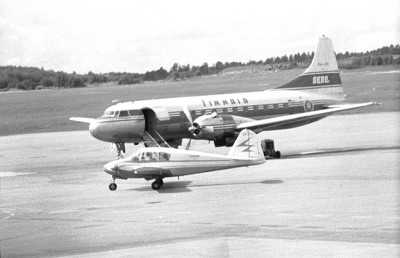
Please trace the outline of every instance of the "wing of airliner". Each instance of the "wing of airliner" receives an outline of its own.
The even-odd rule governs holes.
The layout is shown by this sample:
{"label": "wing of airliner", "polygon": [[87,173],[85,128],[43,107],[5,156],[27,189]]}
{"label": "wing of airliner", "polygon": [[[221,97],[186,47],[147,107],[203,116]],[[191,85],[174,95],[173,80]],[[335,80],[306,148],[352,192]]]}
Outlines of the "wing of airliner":
{"label": "wing of airliner", "polygon": [[327,106],[327,108],[322,110],[315,111],[296,114],[277,117],[248,122],[243,123],[237,126],[237,130],[247,129],[258,130],[256,129],[269,130],[274,130],[281,127],[288,128],[292,125],[295,126],[299,123],[304,123],[308,121],[316,121],[337,112],[354,109],[367,106],[375,105],[378,103],[372,102],[367,102],[369,103],[351,104],[335,105]]}

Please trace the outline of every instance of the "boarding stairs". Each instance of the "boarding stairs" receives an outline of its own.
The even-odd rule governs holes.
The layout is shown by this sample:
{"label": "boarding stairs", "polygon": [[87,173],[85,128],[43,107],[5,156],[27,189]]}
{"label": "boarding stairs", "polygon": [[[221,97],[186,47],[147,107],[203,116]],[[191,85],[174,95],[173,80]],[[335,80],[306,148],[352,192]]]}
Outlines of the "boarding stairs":
{"label": "boarding stairs", "polygon": [[161,135],[155,130],[151,130],[149,131],[145,131],[142,137],[144,145],[147,147],[166,147],[171,148],[171,147]]}

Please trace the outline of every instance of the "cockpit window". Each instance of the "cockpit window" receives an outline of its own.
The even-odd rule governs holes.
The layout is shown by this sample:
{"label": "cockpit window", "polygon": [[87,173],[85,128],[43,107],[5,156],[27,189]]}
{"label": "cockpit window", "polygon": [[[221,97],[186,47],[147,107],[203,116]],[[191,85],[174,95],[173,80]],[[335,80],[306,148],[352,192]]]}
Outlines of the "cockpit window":
{"label": "cockpit window", "polygon": [[114,117],[114,113],[116,112],[113,111],[106,111],[103,115],[102,117]]}
{"label": "cockpit window", "polygon": [[119,116],[120,117],[125,117],[129,116],[129,114],[127,110],[122,110],[124,111],[120,111]]}
{"label": "cockpit window", "polygon": [[114,117],[118,117],[119,116],[119,112],[121,111],[115,111],[114,116]]}
{"label": "cockpit window", "polygon": [[162,152],[160,152],[160,161],[169,161],[170,158],[170,154]]}
{"label": "cockpit window", "polygon": [[129,110],[130,117],[131,116],[143,115],[143,112],[140,110]]}
{"label": "cockpit window", "polygon": [[142,152],[137,152],[135,153],[130,157],[132,161],[141,161],[154,162],[158,161],[163,162],[169,161],[170,157],[170,154],[163,152],[156,152],[144,151],[140,151]]}

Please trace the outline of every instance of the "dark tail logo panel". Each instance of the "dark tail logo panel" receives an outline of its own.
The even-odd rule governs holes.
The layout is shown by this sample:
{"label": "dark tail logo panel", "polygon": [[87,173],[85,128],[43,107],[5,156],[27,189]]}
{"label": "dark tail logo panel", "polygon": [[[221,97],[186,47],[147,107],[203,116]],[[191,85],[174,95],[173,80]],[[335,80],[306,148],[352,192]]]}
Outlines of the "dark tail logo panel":
{"label": "dark tail logo panel", "polygon": [[280,87],[278,88],[299,88],[317,86],[317,87],[321,86],[340,85],[341,81],[340,75],[337,71],[336,73],[312,74],[303,74],[298,77],[295,79]]}

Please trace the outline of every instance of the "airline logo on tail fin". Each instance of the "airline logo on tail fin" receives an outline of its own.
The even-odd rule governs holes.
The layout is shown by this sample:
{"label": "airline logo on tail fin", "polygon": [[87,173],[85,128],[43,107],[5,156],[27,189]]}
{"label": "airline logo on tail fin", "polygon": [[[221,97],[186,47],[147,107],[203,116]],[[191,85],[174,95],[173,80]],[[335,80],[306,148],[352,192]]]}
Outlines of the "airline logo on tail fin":
{"label": "airline logo on tail fin", "polygon": [[231,158],[236,159],[249,160],[264,159],[264,156],[261,147],[261,142],[258,138],[258,136],[252,131],[247,129],[243,129],[245,130],[242,130],[235,142],[228,155]]}
{"label": "airline logo on tail fin", "polygon": [[277,89],[298,90],[313,92],[335,98],[339,101],[344,101],[345,97],[339,72],[335,54],[331,40],[324,36],[320,38],[316,52],[310,65],[306,71],[293,80],[277,88]]}

